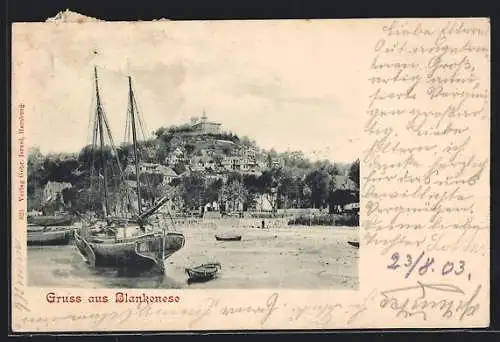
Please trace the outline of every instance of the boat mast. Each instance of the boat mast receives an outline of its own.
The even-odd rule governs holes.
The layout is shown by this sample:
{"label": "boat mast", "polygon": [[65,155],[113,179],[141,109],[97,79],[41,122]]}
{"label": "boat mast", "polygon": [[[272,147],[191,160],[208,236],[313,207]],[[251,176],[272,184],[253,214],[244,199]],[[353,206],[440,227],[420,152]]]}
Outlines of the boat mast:
{"label": "boat mast", "polygon": [[102,109],[99,91],[97,69],[95,66],[94,69],[95,80],[96,92],[97,114],[98,120],[98,125],[100,140],[100,153],[101,167],[103,171],[104,193],[104,203],[105,201],[104,210],[104,216],[107,217],[109,212],[110,212],[109,207],[108,198],[107,177],[106,172],[104,150],[104,137],[103,126]]}
{"label": "boat mast", "polygon": [[129,96],[131,116],[131,123],[133,142],[133,146],[135,163],[136,175],[136,179],[138,208],[139,217],[142,213],[141,204],[140,179],[138,158],[137,147],[137,140],[136,131],[134,107],[134,98],[132,89],[131,76],[128,76],[129,86]]}

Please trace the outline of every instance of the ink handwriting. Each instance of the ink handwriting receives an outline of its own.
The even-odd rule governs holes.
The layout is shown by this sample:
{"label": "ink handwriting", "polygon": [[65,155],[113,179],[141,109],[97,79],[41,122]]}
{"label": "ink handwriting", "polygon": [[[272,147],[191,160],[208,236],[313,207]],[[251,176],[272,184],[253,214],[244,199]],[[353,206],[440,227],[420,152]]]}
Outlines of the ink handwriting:
{"label": "ink handwriting", "polygon": [[471,296],[459,287],[451,284],[425,284],[417,281],[417,285],[387,290],[381,292],[382,298],[379,303],[380,308],[389,310],[393,312],[395,318],[409,319],[414,317],[418,317],[425,321],[429,320],[429,316],[434,313],[443,318],[448,319],[456,319],[460,321],[467,317],[473,316],[479,309],[481,305],[476,301],[482,287],[478,284]]}
{"label": "ink handwriting", "polygon": [[425,251],[423,251],[417,256],[413,255],[410,253],[401,254],[398,252],[394,252],[391,256],[391,262],[387,265],[387,269],[396,271],[403,269],[405,273],[404,278],[408,278],[413,274],[423,276],[428,273],[433,273],[437,269],[440,275],[443,276],[453,275],[458,276],[465,274],[470,281],[471,277],[471,271],[466,272],[466,261],[460,260],[453,261],[449,260],[440,263],[433,257],[427,255]]}
{"label": "ink handwriting", "polygon": [[462,320],[466,317],[473,316],[481,306],[476,299],[481,289],[481,285],[476,286],[472,294],[452,284],[425,284],[417,281],[417,285],[383,290],[374,289],[366,296],[358,296],[347,304],[341,301],[319,300],[311,300],[309,304],[297,304],[290,301],[282,301],[278,292],[273,293],[265,300],[254,305],[234,306],[227,300],[207,298],[192,306],[172,307],[164,308],[155,306],[150,303],[142,303],[118,310],[102,311],[94,308],[91,313],[66,314],[58,315],[49,314],[42,316],[28,312],[20,319],[25,327],[36,326],[49,326],[55,323],[64,322],[68,324],[79,322],[88,322],[91,329],[100,329],[107,325],[112,326],[117,330],[123,330],[132,320],[146,322],[153,320],[176,324],[181,328],[196,329],[210,326],[215,318],[218,322],[232,322],[236,319],[242,322],[241,326],[255,326],[255,321],[260,328],[273,327],[286,327],[304,325],[325,328],[340,324],[346,326],[357,326],[377,313],[381,309],[393,311],[395,318],[427,320],[433,313],[449,319]]}
{"label": "ink handwriting", "polygon": [[[488,134],[489,103],[490,93],[487,69],[489,60],[488,26],[476,24],[472,21],[455,19],[445,20],[438,24],[428,25],[426,21],[398,19],[382,26],[378,37],[373,43],[373,57],[367,66],[368,74],[367,81],[368,93],[364,131],[370,139],[361,157],[364,172],[361,177],[360,196],[365,202],[360,206],[363,212],[364,244],[377,249],[381,255],[399,252],[398,248],[416,248],[426,254],[407,276],[415,274],[427,259],[427,252],[456,252],[480,255],[487,253],[487,241],[485,237],[489,228],[485,214],[488,210],[484,199],[479,200],[477,186],[488,188],[489,153],[486,146],[478,148],[482,137]],[[414,261],[418,258],[418,254],[411,254]]]}

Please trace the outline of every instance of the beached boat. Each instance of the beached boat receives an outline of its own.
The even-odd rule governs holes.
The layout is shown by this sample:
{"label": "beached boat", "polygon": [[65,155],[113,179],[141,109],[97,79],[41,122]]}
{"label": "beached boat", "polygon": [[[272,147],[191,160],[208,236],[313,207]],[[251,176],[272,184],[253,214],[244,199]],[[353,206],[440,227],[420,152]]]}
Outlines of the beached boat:
{"label": "beached boat", "polygon": [[65,215],[41,216],[29,216],[28,219],[28,223],[30,224],[42,226],[71,226],[74,222],[74,218],[72,215],[66,214]]}
{"label": "beached boat", "polygon": [[29,246],[42,245],[63,245],[68,244],[71,239],[73,233],[71,228],[65,227],[43,226],[35,225],[28,225],[27,232],[27,243]]}
{"label": "beached boat", "polygon": [[127,238],[118,239],[115,233],[108,234],[104,233],[98,234],[93,234],[87,237],[82,237],[78,231],[75,231],[75,243],[84,260],[92,267],[101,268],[109,268],[124,269],[133,273],[138,272],[154,270],[155,269],[161,272],[164,270],[164,260],[183,247],[185,242],[184,234],[173,232],[168,232],[164,234],[160,232],[156,232],[142,233],[137,225],[132,225],[127,227],[118,227],[117,230],[135,230],[135,234]]}
{"label": "beached boat", "polygon": [[353,241],[348,241],[348,244],[354,247],[359,248],[359,242]]}
{"label": "beached boat", "polygon": [[217,262],[209,263],[190,268],[186,268],[185,271],[188,276],[188,282],[202,282],[207,281],[213,279],[221,268],[221,264]]}
{"label": "beached boat", "polygon": [[[103,193],[103,217],[92,223],[83,224],[81,228],[74,232],[75,244],[80,255],[91,267],[102,268],[111,268],[136,273],[140,273],[155,270],[163,272],[166,259],[184,246],[185,238],[183,234],[178,232],[167,232],[166,226],[154,226],[148,222],[148,218],[167,202],[168,198],[164,197],[148,210],[142,212],[141,185],[139,179],[139,161],[137,149],[135,99],[132,90],[131,78],[129,76],[129,108],[127,122],[127,127],[131,129],[133,140],[133,154],[135,161],[136,171],[137,213],[128,218],[117,215],[111,216],[108,191],[108,175],[107,170],[110,166],[104,156],[104,135],[107,134],[116,162],[122,182],[125,184],[118,154],[115,150],[111,133],[100,99],[97,72],[94,68],[97,106],[94,123],[92,151],[100,150],[100,163],[97,173],[102,181],[100,188]],[[99,139],[100,145],[96,144]],[[127,201],[131,198],[127,196]],[[130,202],[128,207],[132,207]]]}
{"label": "beached boat", "polygon": [[223,233],[225,234],[216,234],[215,237],[217,241],[240,241],[242,238],[242,236],[237,234],[227,233]]}

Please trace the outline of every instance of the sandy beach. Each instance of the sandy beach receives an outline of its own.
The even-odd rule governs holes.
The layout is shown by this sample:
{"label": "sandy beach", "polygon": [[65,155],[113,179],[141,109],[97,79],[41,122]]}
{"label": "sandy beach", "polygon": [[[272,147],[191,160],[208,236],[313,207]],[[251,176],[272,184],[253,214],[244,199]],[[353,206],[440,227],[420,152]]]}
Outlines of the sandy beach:
{"label": "sandy beach", "polygon": [[[216,222],[207,222],[191,225],[177,226],[176,230],[182,232],[186,237],[186,243],[183,249],[177,252],[166,261],[167,268],[164,276],[134,277],[119,276],[113,271],[92,270],[85,264],[72,245],[47,247],[28,247],[28,286],[45,287],[116,288],[200,288],[251,289],[268,288],[319,289],[347,289],[354,290],[358,288],[358,276],[359,250],[347,244],[349,240],[358,240],[358,229],[346,227],[292,226],[280,225],[273,227],[272,222],[267,221],[271,227],[264,229],[250,227],[258,221],[234,224],[230,221],[220,220]],[[203,283],[196,283],[188,285],[184,267],[194,266],[211,261],[217,261],[223,266],[216,279]],[[215,233],[234,232],[242,235],[242,241],[215,241]]]}

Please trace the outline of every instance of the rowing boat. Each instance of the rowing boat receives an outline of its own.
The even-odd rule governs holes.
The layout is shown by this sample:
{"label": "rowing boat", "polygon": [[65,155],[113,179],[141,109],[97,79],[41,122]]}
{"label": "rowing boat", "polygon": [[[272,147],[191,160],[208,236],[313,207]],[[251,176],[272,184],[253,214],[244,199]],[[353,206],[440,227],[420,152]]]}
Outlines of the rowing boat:
{"label": "rowing boat", "polygon": [[348,244],[354,247],[359,248],[359,242],[353,241],[348,241]]}
{"label": "rowing boat", "polygon": [[237,234],[225,233],[227,234],[219,234],[215,235],[216,240],[219,241],[240,241],[242,238],[242,236]]}
{"label": "rowing boat", "polygon": [[212,262],[214,263],[209,263],[200,265],[192,268],[186,268],[185,271],[188,276],[188,282],[202,282],[207,281],[213,279],[216,275],[219,269],[221,269],[221,264],[217,262]]}

